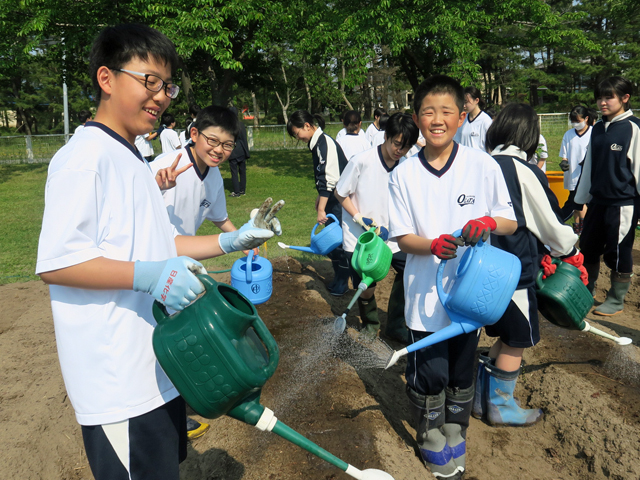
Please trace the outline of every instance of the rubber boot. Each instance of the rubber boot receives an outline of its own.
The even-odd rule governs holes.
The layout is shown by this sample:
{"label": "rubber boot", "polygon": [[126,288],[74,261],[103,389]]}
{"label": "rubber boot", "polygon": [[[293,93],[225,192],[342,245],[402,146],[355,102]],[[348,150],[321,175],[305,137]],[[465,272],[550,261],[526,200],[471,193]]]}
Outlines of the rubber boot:
{"label": "rubber boot", "polygon": [[404,295],[404,283],[402,274],[396,274],[391,291],[388,304],[388,308],[387,323],[385,329],[385,336],[404,344],[408,344],[408,331],[405,320],[404,313],[405,302]]}
{"label": "rubber boot", "polygon": [[362,326],[360,333],[361,338],[368,341],[372,341],[376,339],[380,326],[380,322],[378,316],[376,299],[374,294],[370,299],[358,298],[358,302],[359,310]]}
{"label": "rubber boot", "polygon": [[486,391],[485,386],[487,373],[486,375],[485,363],[490,363],[492,359],[490,357],[480,354],[478,362],[478,366],[475,385],[475,393],[472,408],[472,414],[474,418],[480,419],[486,414]]}
{"label": "rubber boot", "polygon": [[502,426],[527,426],[532,425],[542,419],[543,413],[541,409],[522,409],[516,402],[513,395],[520,371],[520,369],[512,372],[507,372],[499,369],[490,363],[485,363],[485,369],[487,373],[485,388],[487,393],[486,397],[487,407],[486,412],[488,421],[491,425]]}
{"label": "rubber boot", "polygon": [[624,299],[629,289],[632,275],[631,273],[623,274],[625,273],[612,272],[611,277],[611,287],[607,294],[605,301],[594,310],[594,314],[605,316],[611,316],[622,312],[624,305]]}
{"label": "rubber boot", "polygon": [[600,262],[596,263],[589,264],[585,263],[584,266],[587,272],[588,276],[588,281],[587,288],[591,294],[595,297],[595,290],[596,282],[598,278],[600,269]]}
{"label": "rubber boot", "polygon": [[425,465],[436,478],[454,479],[459,478],[458,469],[454,462],[451,450],[444,435],[440,429],[444,424],[445,420],[444,408],[445,400],[445,392],[432,396],[421,395],[407,385],[406,391],[410,401],[410,406],[416,429],[416,438],[422,459]]}
{"label": "rubber boot", "polygon": [[197,439],[202,436],[207,432],[210,427],[210,425],[206,423],[199,422],[192,418],[187,416],[187,435],[189,440]]}
{"label": "rubber boot", "polygon": [[442,428],[444,434],[448,445],[451,451],[454,462],[462,476],[466,467],[466,435],[469,424],[475,391],[475,387],[473,385],[465,389],[445,389],[446,400],[445,401],[445,423]]}
{"label": "rubber boot", "polygon": [[343,296],[349,289],[350,270],[348,261],[344,254],[344,252],[340,246],[339,251],[337,249],[330,253],[334,273],[334,280],[329,285],[328,289],[330,294],[334,296]]}

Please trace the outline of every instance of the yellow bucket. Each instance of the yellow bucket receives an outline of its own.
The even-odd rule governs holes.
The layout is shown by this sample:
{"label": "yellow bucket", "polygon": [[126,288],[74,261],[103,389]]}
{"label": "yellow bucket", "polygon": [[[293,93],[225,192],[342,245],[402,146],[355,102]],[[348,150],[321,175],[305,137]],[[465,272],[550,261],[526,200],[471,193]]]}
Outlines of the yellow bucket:
{"label": "yellow bucket", "polygon": [[556,196],[561,207],[565,204],[569,196],[569,191],[564,188],[564,172],[560,171],[547,171],[546,174],[549,182],[549,186]]}

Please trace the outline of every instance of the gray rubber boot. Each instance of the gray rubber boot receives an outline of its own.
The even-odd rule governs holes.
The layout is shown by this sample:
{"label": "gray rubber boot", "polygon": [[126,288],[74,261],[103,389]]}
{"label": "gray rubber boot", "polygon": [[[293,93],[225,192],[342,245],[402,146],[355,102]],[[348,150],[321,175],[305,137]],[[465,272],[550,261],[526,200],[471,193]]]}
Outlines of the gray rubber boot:
{"label": "gray rubber boot", "polygon": [[422,459],[425,465],[435,477],[440,478],[453,479],[460,478],[458,469],[453,459],[451,450],[441,429],[445,422],[444,406],[445,402],[445,392],[432,396],[421,395],[407,385],[406,391],[410,401],[410,406],[416,429],[416,438]]}
{"label": "gray rubber boot", "polygon": [[465,389],[445,389],[446,398],[445,403],[445,423],[442,428],[447,444],[450,448],[454,462],[462,476],[466,467],[466,435],[469,424],[475,391],[475,386],[473,385]]}
{"label": "gray rubber boot", "polygon": [[623,311],[624,305],[624,299],[629,289],[632,275],[632,273],[623,274],[625,273],[612,272],[611,277],[611,287],[607,294],[605,301],[594,310],[594,314],[605,316],[611,316]]}
{"label": "gray rubber boot", "polygon": [[405,320],[404,313],[405,304],[403,274],[396,274],[391,291],[388,304],[388,308],[387,323],[385,329],[385,336],[404,344],[408,344],[408,331]]}
{"label": "gray rubber boot", "polygon": [[595,296],[595,290],[596,282],[598,278],[600,269],[600,263],[585,264],[583,265],[587,271],[588,277],[588,282],[587,287],[592,296]]}
{"label": "gray rubber boot", "polygon": [[481,354],[479,356],[478,367],[475,385],[475,393],[472,408],[472,414],[474,418],[480,419],[486,414],[486,391],[485,387],[486,379],[486,373],[485,364],[489,363],[493,360],[489,357]]}
{"label": "gray rubber boot", "polygon": [[358,298],[358,302],[359,310],[362,326],[360,333],[360,335],[364,340],[372,341],[376,339],[380,327],[380,323],[377,310],[377,304],[375,295],[368,299]]}

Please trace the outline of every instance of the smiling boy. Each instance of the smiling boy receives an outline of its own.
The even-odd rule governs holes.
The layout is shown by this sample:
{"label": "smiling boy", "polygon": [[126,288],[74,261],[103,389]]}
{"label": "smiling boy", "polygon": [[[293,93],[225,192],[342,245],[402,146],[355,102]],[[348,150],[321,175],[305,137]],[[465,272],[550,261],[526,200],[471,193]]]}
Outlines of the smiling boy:
{"label": "smiling boy", "polygon": [[[502,235],[514,233],[517,225],[505,181],[498,165],[487,153],[456,144],[452,139],[465,119],[463,90],[459,83],[447,76],[437,75],[425,80],[415,92],[414,119],[425,139],[426,145],[417,155],[399,164],[391,174],[389,207],[390,235],[407,255],[404,277],[405,295],[405,317],[409,332],[409,341],[413,343],[447,326],[450,320],[438,298],[435,285],[437,270],[441,259],[449,260],[444,276],[450,275],[459,262],[455,251],[462,245],[475,245],[482,237],[485,241],[491,232]],[[407,392],[416,424],[416,437],[424,463],[437,478],[460,478],[465,469],[466,435],[474,392],[474,358],[478,339],[476,331],[425,348],[409,355],[406,370]],[[452,232],[462,228],[461,237],[453,237]]]}

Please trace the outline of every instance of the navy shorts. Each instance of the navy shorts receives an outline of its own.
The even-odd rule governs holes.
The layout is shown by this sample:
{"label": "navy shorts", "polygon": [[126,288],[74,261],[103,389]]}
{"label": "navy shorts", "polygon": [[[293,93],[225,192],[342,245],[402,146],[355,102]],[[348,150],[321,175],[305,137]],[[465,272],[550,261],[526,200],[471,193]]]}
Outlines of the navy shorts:
{"label": "navy shorts", "polygon": [[516,290],[504,314],[499,321],[494,324],[485,327],[486,334],[490,337],[499,337],[502,342],[508,346],[515,348],[527,348],[536,345],[540,340],[536,293],[534,285],[530,287]]}
{"label": "navy shorts", "polygon": [[117,423],[93,426],[82,426],[82,433],[86,452],[92,472],[96,480],[179,480],[179,465],[187,455],[186,405],[182,397],[178,397],[168,403],[140,416]]}
{"label": "navy shorts", "polygon": [[580,249],[584,256],[584,264],[590,264],[599,263],[602,255],[605,263],[611,270],[620,273],[633,273],[633,245],[634,241],[639,209],[633,205],[625,206],[610,206],[589,204],[585,218],[583,229],[580,239]]}

